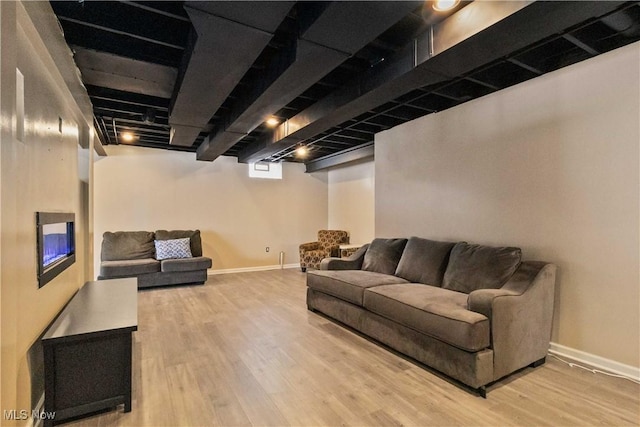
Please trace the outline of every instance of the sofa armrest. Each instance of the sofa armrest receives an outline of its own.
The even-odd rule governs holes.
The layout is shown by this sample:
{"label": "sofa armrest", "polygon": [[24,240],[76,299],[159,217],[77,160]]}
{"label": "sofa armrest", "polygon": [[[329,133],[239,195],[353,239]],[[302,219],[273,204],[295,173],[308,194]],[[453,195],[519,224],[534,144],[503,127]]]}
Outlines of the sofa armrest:
{"label": "sofa armrest", "polygon": [[359,270],[361,269],[365,254],[369,244],[366,244],[356,251],[355,253],[348,257],[344,258],[338,258],[332,257],[323,259],[320,264],[320,270]]}
{"label": "sofa armrest", "polygon": [[494,380],[544,358],[548,351],[551,335],[555,287],[556,265],[540,262],[523,262],[508,282],[501,289],[487,289],[472,291],[468,298],[468,309],[483,314],[489,318],[491,326],[491,346],[494,351]]}

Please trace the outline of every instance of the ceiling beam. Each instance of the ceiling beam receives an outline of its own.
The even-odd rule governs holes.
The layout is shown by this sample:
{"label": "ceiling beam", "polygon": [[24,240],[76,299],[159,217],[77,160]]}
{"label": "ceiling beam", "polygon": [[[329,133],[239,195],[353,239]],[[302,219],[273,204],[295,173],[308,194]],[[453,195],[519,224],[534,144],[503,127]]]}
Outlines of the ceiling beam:
{"label": "ceiling beam", "polygon": [[75,47],[75,60],[78,67],[81,71],[84,83],[123,91],[165,98],[170,98],[173,91],[174,84],[178,71],[174,68],[124,57],[109,53]]}
{"label": "ceiling beam", "polygon": [[524,63],[514,58],[509,58],[508,57],[507,62],[511,63],[519,67],[538,75],[542,75],[544,73],[539,69]]}
{"label": "ceiling beam", "polygon": [[[184,125],[175,125],[175,124],[171,126],[169,139],[169,143],[173,145],[179,145],[183,146],[188,147],[192,146],[196,139],[199,135],[201,131],[201,127],[195,127]],[[190,143],[186,144],[188,140]],[[182,142],[179,144],[176,142]]]}
{"label": "ceiling beam", "polygon": [[[226,118],[226,122],[218,132],[210,135],[197,149],[197,159],[211,161],[221,155],[265,121],[269,117],[285,106],[334,69],[408,14],[423,4],[419,1],[407,2],[333,2],[323,6],[321,10],[311,18],[311,22],[302,31],[299,38],[282,50],[277,60],[271,62],[277,66],[265,74],[272,76],[265,81],[258,83],[257,87],[245,100],[237,103],[235,110]],[[302,3],[300,8],[304,8],[306,4]],[[298,14],[306,12],[301,9]]]}
{"label": "ceiling beam", "polygon": [[[181,83],[173,98],[169,121],[172,126],[187,128],[204,128],[269,42],[277,28],[293,6],[293,2],[204,2],[192,1],[186,3],[185,8],[197,33],[197,38],[189,56],[187,65],[180,77]],[[195,140],[188,140],[195,132],[187,132],[183,129],[172,133],[171,144],[191,146]]]}
{"label": "ceiling beam", "polygon": [[588,19],[599,17],[619,7],[623,2],[583,2],[579,8],[570,2],[473,2],[421,35],[395,57],[383,62],[368,74],[332,93],[243,149],[237,159],[241,162],[259,161],[327,130],[419,87],[440,83],[469,72],[493,61],[511,54],[533,43],[561,32]]}
{"label": "ceiling beam", "polygon": [[157,111],[168,112],[168,107],[160,106],[153,104],[141,102],[138,102],[126,100],[112,96],[111,97],[98,95],[89,95],[92,100],[97,101],[102,101],[137,106],[141,107],[152,108]]}
{"label": "ceiling beam", "polygon": [[102,25],[97,24],[82,20],[59,15],[58,16],[59,20],[68,22],[83,26],[94,29],[128,37],[154,44],[178,50],[184,50],[183,46],[144,36],[127,31],[120,30]]}
{"label": "ceiling beam", "polygon": [[374,143],[370,142],[330,155],[310,161],[305,163],[306,169],[306,173],[311,173],[337,166],[343,165],[361,160],[372,159],[374,158]]}
{"label": "ceiling beam", "polygon": [[597,56],[601,53],[592,47],[578,39],[578,38],[570,34],[564,34],[562,37],[576,46],[582,49],[588,53],[593,56]]}
{"label": "ceiling beam", "polygon": [[120,0],[121,3],[147,11],[178,20],[186,22],[190,22],[188,17],[179,15],[158,9],[148,6],[144,4],[132,1]]}

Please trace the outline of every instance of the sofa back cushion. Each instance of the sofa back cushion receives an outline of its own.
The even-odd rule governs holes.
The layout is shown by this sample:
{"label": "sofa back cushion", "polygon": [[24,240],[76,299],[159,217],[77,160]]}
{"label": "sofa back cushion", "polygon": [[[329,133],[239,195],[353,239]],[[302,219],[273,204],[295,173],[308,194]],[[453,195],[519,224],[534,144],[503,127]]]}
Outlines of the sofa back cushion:
{"label": "sofa back cushion", "polygon": [[135,259],[154,258],[155,253],[154,238],[154,233],[145,231],[119,231],[117,232],[104,232],[103,237],[101,251],[101,261],[107,261],[128,260]]}
{"label": "sofa back cushion", "polygon": [[450,253],[455,244],[454,242],[442,242],[416,237],[411,237],[408,241],[405,247],[395,272],[396,276],[403,278],[413,283],[420,283],[441,287],[445,271],[448,265]]}
{"label": "sofa back cushion", "polygon": [[377,238],[372,241],[367,250],[364,256],[362,270],[370,271],[385,274],[393,275],[401,258],[407,239],[385,239]]}
{"label": "sofa back cushion", "polygon": [[198,230],[173,230],[169,231],[165,230],[157,230],[155,233],[156,240],[170,240],[186,238],[190,238],[190,245],[191,253],[193,257],[198,257],[202,256],[202,247],[200,231]]}
{"label": "sofa back cushion", "polygon": [[521,249],[513,247],[493,247],[478,245],[472,245],[465,242],[459,242],[453,247],[443,281],[443,288],[460,292],[468,293],[480,289],[497,289],[503,286],[514,273],[520,264],[521,260]]}

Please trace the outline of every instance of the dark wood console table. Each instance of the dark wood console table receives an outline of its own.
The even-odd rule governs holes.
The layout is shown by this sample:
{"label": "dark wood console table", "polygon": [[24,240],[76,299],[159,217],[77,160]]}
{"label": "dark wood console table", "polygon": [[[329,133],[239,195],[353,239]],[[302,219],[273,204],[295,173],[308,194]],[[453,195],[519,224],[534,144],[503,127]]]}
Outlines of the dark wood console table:
{"label": "dark wood console table", "polygon": [[125,278],[86,283],[75,295],[46,331],[42,339],[45,370],[45,413],[55,412],[54,420],[45,420],[45,426],[51,426],[66,420],[123,404],[125,413],[131,411],[132,346],[132,332],[137,330],[137,278]]}

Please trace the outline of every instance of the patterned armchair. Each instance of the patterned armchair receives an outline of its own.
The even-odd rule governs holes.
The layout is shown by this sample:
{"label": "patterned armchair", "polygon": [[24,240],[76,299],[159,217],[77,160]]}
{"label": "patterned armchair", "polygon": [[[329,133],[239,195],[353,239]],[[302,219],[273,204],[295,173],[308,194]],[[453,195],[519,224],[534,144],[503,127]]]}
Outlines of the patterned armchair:
{"label": "patterned armchair", "polygon": [[349,237],[347,231],[337,230],[318,230],[318,241],[299,245],[300,261],[300,266],[303,273],[309,267],[318,269],[322,259],[333,256],[339,256],[339,245],[349,243]]}

